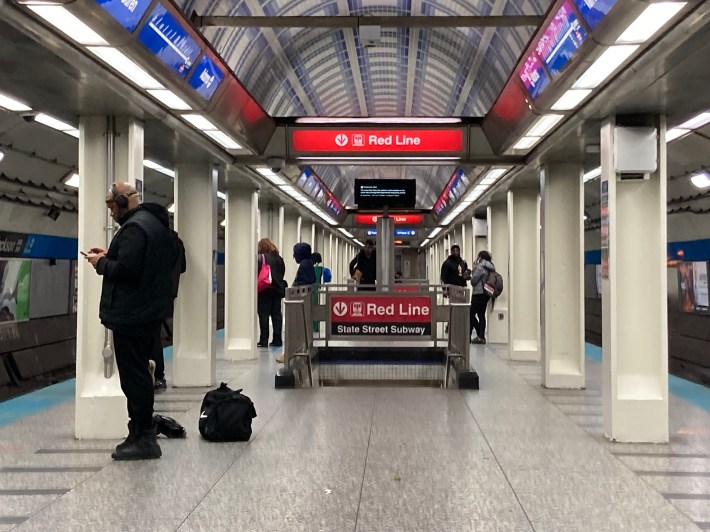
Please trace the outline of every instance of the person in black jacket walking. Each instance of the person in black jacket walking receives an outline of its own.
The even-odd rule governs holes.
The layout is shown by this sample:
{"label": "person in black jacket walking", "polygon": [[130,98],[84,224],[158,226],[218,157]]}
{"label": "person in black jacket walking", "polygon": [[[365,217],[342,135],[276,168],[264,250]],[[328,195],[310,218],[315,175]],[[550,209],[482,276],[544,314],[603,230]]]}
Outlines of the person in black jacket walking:
{"label": "person in black jacket walking", "polygon": [[100,306],[100,317],[102,324],[112,331],[117,365],[122,389],[127,399],[129,435],[124,442],[118,445],[112,455],[115,460],[131,460],[159,458],[161,454],[152,420],[154,395],[149,368],[149,358],[160,342],[161,322],[171,314],[173,299],[172,264],[176,253],[167,214],[163,206],[155,203],[142,204],[135,188],[126,182],[115,182],[105,200],[112,217],[121,227],[115,234],[108,249],[92,248],[86,258],[103,278]]}
{"label": "person in black jacket walking", "polygon": [[269,318],[271,318],[273,332],[272,347],[282,347],[282,318],[281,301],[285,295],[284,277],[285,273],[285,264],[275,244],[269,238],[262,238],[258,243],[257,250],[259,254],[257,266],[258,273],[265,264],[270,268],[272,280],[271,285],[257,294],[257,312],[259,320],[260,335],[257,347],[264,348],[268,347],[269,327]]}

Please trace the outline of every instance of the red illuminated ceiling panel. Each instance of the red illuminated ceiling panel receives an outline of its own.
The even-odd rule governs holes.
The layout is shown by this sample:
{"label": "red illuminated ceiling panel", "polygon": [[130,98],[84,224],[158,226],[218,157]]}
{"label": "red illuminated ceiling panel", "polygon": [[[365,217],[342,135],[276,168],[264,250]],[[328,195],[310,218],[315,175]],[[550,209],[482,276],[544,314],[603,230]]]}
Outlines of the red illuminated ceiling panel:
{"label": "red illuminated ceiling panel", "polygon": [[456,156],[462,154],[464,149],[464,131],[461,127],[449,129],[296,129],[291,131],[291,145],[293,154],[351,154],[356,155],[364,153],[385,154],[428,154]]}

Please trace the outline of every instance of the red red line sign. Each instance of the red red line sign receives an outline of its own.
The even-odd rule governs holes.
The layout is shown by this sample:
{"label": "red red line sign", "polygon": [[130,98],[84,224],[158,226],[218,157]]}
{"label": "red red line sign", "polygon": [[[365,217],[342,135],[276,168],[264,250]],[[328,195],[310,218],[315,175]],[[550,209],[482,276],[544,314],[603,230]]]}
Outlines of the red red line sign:
{"label": "red red line sign", "polygon": [[368,153],[446,154],[459,155],[464,149],[463,129],[355,129],[297,129],[292,131],[292,148],[295,153],[317,153],[321,154]]}

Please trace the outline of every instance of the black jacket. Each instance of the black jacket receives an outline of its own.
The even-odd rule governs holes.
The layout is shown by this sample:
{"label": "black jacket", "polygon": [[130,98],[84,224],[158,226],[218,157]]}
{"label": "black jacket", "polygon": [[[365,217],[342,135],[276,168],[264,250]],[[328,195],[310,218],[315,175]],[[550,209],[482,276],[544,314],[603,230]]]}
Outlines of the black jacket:
{"label": "black jacket", "polygon": [[257,262],[257,275],[262,266],[262,256],[265,258],[267,264],[270,268],[271,272],[272,283],[270,287],[259,293],[258,296],[267,295],[276,295],[282,299],[285,295],[285,291],[286,285],[284,281],[285,269],[285,264],[283,259],[280,255],[276,255],[269,253],[263,254],[265,255],[259,255]]}
{"label": "black jacket", "polygon": [[292,286],[307,285],[315,284],[315,270],[311,256],[312,252],[311,247],[309,244],[301,242],[296,244],[294,247],[294,257],[299,266]]}
{"label": "black jacket", "polygon": [[119,221],[121,226],[112,240],[106,255],[97,262],[97,272],[104,277],[100,305],[100,318],[102,323],[110,329],[134,327],[161,321],[171,315],[174,292],[172,273],[176,254],[174,240],[169,225],[167,212],[163,206],[155,203],[147,203],[130,210]]}
{"label": "black jacket", "polygon": [[373,249],[369,257],[366,255],[364,250],[361,250],[356,257],[357,260],[355,268],[363,274],[359,284],[375,284],[376,280],[377,267],[376,250]]}
{"label": "black jacket", "polygon": [[444,284],[466,287],[466,281],[463,277],[465,270],[468,269],[467,263],[460,257],[455,257],[451,254],[444,262],[441,269],[441,282]]}

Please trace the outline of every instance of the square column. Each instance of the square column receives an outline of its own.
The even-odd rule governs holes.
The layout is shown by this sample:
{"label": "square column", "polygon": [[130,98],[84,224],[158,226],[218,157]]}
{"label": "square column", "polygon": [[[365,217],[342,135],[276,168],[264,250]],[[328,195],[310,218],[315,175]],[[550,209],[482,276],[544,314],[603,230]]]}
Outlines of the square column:
{"label": "square column", "polygon": [[290,211],[286,210],[284,215],[283,236],[283,248],[279,249],[285,264],[285,279],[291,288],[297,272],[298,266],[293,256],[294,245],[299,242],[300,216],[294,211]]}
{"label": "square column", "polygon": [[537,190],[522,189],[508,192],[509,246],[509,292],[510,326],[509,355],[511,360],[540,360],[539,341],[540,315],[539,195]]}
{"label": "square column", "polygon": [[[492,343],[509,343],[509,296],[510,292],[509,261],[509,230],[507,204],[502,202],[490,204],[487,209],[487,241],[497,272],[502,276],[505,288],[496,301],[494,310],[489,312],[487,320],[487,342]],[[474,231],[476,246],[472,260],[476,258],[477,254],[486,248],[480,247],[480,238],[477,226],[478,220],[474,220]]]}
{"label": "square column", "polygon": [[[637,117],[656,129],[655,142],[656,157],[649,157],[656,170],[645,172],[645,179],[623,179],[617,172],[619,158],[631,152],[638,158],[643,151],[640,141],[624,142],[614,117],[603,121],[601,133],[601,205],[602,299],[604,435],[612,440],[628,442],[667,442],[669,438],[667,301],[667,193],[665,117]],[[635,170],[643,172],[639,165]]]}
{"label": "square column", "polygon": [[[117,439],[125,436],[127,420],[126,399],[121,389],[118,372],[113,354],[109,351],[109,362],[110,374],[105,373],[104,358],[101,353],[108,344],[109,350],[112,345],[111,332],[104,328],[99,319],[99,305],[102,288],[102,279],[86,260],[78,260],[77,303],[76,370],[75,413],[75,437],[81,439]],[[109,162],[114,166],[114,160],[109,161],[109,143],[113,143],[113,129],[107,116],[82,116],[80,120],[79,161],[81,184],[78,193],[79,204],[78,217],[78,250],[87,250],[93,247],[107,248],[113,234],[109,221],[105,198],[113,179],[108,173]],[[123,173],[119,179],[126,179]]]}
{"label": "square column", "polygon": [[246,360],[256,358],[256,307],[257,303],[256,282],[257,273],[256,268],[257,246],[256,229],[258,193],[253,187],[233,187],[227,190],[226,209],[225,256],[225,359],[230,360]]}
{"label": "square column", "polygon": [[274,236],[278,239],[274,240],[272,237],[272,240],[277,246],[282,257],[287,257],[287,255],[284,255],[284,238],[285,216],[285,208],[283,204],[279,206],[277,212],[274,213],[277,218],[277,232]]}
{"label": "square column", "polygon": [[547,164],[540,170],[540,180],[542,193],[541,224],[542,283],[540,292],[541,302],[541,336],[540,341],[543,364],[542,383],[547,388],[583,388],[585,384],[584,321],[584,278],[583,273],[584,253],[582,165],[578,164]]}
{"label": "square column", "polygon": [[217,170],[207,163],[181,163],[176,167],[175,190],[175,226],[185,245],[187,265],[186,271],[181,277],[179,296],[176,301],[174,315],[173,360],[174,386],[213,386],[216,380],[217,273],[216,265],[217,249]]}

